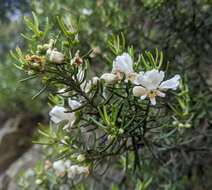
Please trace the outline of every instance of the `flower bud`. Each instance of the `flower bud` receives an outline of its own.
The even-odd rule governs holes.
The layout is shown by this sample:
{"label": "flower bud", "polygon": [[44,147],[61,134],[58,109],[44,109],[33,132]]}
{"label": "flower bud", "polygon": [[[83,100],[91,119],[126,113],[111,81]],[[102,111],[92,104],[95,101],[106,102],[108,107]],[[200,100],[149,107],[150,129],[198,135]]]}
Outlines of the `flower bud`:
{"label": "flower bud", "polygon": [[49,44],[48,44],[50,47],[51,49],[53,47],[54,41],[53,39],[50,39]]}
{"label": "flower bud", "polygon": [[110,141],[114,139],[114,135],[108,135],[107,139]]}
{"label": "flower bud", "polygon": [[137,97],[143,96],[146,92],[145,88],[144,88],[140,86],[135,86],[133,89],[133,95]]}
{"label": "flower bud", "polygon": [[51,48],[50,44],[44,44],[42,48],[44,49],[42,50],[46,50],[45,51]]}
{"label": "flower bud", "polygon": [[72,100],[70,97],[68,100],[68,104],[71,109],[76,109],[80,107],[81,105],[81,103],[80,102],[76,100]]}
{"label": "flower bud", "polygon": [[54,63],[60,64],[64,62],[64,56],[65,58],[64,54],[63,54],[60,52],[56,50],[52,50],[49,55],[49,60]]}
{"label": "flower bud", "polygon": [[176,126],[178,123],[178,121],[174,121],[173,120],[172,125]]}
{"label": "flower bud", "polygon": [[121,127],[118,131],[119,134],[123,134],[124,132],[124,131]]}
{"label": "flower bud", "polygon": [[37,49],[40,50],[44,49],[43,48],[43,46],[41,45],[37,45]]}
{"label": "flower bud", "polygon": [[183,128],[184,126],[184,124],[183,123],[179,123],[178,126],[179,128]]}
{"label": "flower bud", "polygon": [[110,73],[106,73],[102,75],[101,78],[102,79],[108,84],[114,84],[117,80],[118,82],[118,77],[114,74]]}
{"label": "flower bud", "polygon": [[34,71],[31,70],[27,72],[28,75],[32,75],[35,74]]}
{"label": "flower bud", "polygon": [[82,162],[85,160],[85,156],[81,154],[77,156],[77,161]]}
{"label": "flower bud", "polygon": [[34,182],[38,185],[42,184],[42,180],[40,179],[38,179]]}
{"label": "flower bud", "polygon": [[97,85],[98,81],[99,81],[99,77],[93,77],[92,80],[93,85]]}

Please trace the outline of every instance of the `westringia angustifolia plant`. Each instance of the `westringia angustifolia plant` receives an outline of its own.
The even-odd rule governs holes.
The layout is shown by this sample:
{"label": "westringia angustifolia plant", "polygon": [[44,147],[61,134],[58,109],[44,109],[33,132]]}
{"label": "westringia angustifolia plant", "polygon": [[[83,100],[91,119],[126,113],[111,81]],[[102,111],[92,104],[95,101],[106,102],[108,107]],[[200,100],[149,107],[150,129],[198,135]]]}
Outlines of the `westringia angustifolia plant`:
{"label": "westringia angustifolia plant", "polygon": [[[182,129],[191,127],[186,110],[189,101],[187,86],[178,74],[169,73],[163,62],[163,54],[156,49],[155,55],[149,52],[135,55],[132,47],[126,48],[123,36],[109,40],[109,46],[113,53],[112,59],[108,58],[112,68],[109,73],[103,71],[97,76],[91,72],[89,65],[90,55],[94,53],[92,50],[87,53],[81,55],[80,50],[77,49],[78,39],[77,31],[73,28],[68,28],[62,20],[58,19],[60,32],[48,40],[47,31],[43,32],[39,29],[39,24],[34,14],[34,22],[27,20],[29,28],[33,31],[35,44],[28,53],[24,53],[17,47],[16,54],[12,53],[13,57],[19,61],[18,68],[25,71],[30,76],[24,80],[39,78],[44,86],[35,97],[47,89],[51,92],[49,99],[52,107],[49,113],[50,119],[50,127],[40,126],[39,132],[42,136],[34,142],[44,145],[46,161],[35,169],[36,175],[35,185],[56,189],[64,183],[70,187],[77,186],[84,178],[100,173],[102,177],[116,164],[120,166],[117,170],[124,172],[126,176],[132,172],[136,176],[127,184],[132,188],[136,186],[148,187],[152,182],[150,174],[145,184],[146,177],[141,170],[143,166],[143,172],[148,165],[151,171],[160,166],[151,169],[152,165],[149,161],[153,159],[159,165],[163,162],[159,158],[160,154],[179,143],[172,134],[178,132]],[[136,181],[143,176],[145,179]],[[103,63],[98,67],[104,67]]]}

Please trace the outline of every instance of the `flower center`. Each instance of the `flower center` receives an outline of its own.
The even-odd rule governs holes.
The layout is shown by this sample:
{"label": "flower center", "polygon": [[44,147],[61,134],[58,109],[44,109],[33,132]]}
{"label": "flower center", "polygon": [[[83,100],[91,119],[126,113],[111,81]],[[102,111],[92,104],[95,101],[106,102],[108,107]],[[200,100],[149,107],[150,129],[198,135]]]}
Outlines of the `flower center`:
{"label": "flower center", "polygon": [[156,97],[157,93],[154,91],[150,91],[148,94],[148,96],[150,99]]}

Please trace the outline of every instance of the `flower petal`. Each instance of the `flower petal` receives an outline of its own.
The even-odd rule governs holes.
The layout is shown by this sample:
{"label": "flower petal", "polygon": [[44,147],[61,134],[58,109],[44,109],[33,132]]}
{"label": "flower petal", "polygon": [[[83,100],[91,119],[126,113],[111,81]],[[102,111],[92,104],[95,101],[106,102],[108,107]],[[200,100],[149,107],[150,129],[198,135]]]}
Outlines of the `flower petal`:
{"label": "flower petal", "polygon": [[49,58],[50,61],[54,63],[60,64],[64,62],[64,58],[65,58],[64,54],[63,54],[60,52],[56,50],[52,50],[50,53]]}
{"label": "flower petal", "polygon": [[170,79],[165,81],[160,84],[159,89],[165,89],[163,90],[167,89],[171,89],[176,90],[179,85],[180,75],[176,75]]}
{"label": "flower petal", "polygon": [[54,168],[57,172],[61,173],[65,172],[66,168],[65,169],[64,161],[63,160],[59,160],[54,162],[53,163],[53,170]]}
{"label": "flower petal", "polygon": [[137,78],[138,74],[134,72],[130,73],[126,75],[127,82],[128,80],[133,82],[133,84],[136,78]]}
{"label": "flower petal", "polygon": [[166,94],[158,90],[157,89],[156,94],[157,96],[164,97],[166,96]]}
{"label": "flower petal", "polygon": [[111,84],[115,83],[118,79],[117,75],[110,73],[106,73],[104,74],[100,77],[100,78],[104,80],[105,80],[106,83]]}
{"label": "flower petal", "polygon": [[151,97],[150,100],[150,101],[152,105],[156,105],[156,98],[155,97]]}
{"label": "flower petal", "polygon": [[65,121],[65,120],[69,121],[69,124],[71,124],[71,122],[75,121],[75,114],[73,113],[65,113],[66,109],[64,107],[58,106],[54,106],[56,107],[53,107],[49,114],[51,118],[50,119],[56,124],[60,123],[61,121]]}
{"label": "flower petal", "polygon": [[139,74],[135,81],[135,83],[137,83],[143,86],[149,90],[153,90],[157,89],[160,84],[162,81],[164,77],[164,73],[163,71],[159,71],[155,69],[153,69],[153,70],[145,72],[144,74],[143,72],[139,73]]}
{"label": "flower petal", "polygon": [[137,85],[140,85],[141,82],[139,81],[141,81],[144,74],[145,73],[141,71],[141,72],[138,73],[140,74],[137,74],[135,79],[134,79],[133,83]]}
{"label": "flower petal", "polygon": [[73,109],[76,109],[80,107],[81,105],[81,103],[80,102],[76,100],[72,100],[70,97],[68,100],[69,107]]}
{"label": "flower petal", "polygon": [[55,108],[54,106],[50,112],[49,111],[49,116],[50,116],[52,121],[57,124],[58,123],[62,121],[63,119],[62,120],[63,116],[63,113],[64,115],[65,108],[60,106],[55,106]]}
{"label": "flower petal", "polygon": [[125,73],[126,75],[133,72],[133,62],[131,57],[128,53],[124,53],[121,55],[116,57],[114,61],[113,62],[113,67],[112,72],[114,73],[118,72]]}
{"label": "flower petal", "polygon": [[142,96],[147,95],[147,92],[145,88],[140,86],[135,86],[133,89],[133,95],[138,97]]}

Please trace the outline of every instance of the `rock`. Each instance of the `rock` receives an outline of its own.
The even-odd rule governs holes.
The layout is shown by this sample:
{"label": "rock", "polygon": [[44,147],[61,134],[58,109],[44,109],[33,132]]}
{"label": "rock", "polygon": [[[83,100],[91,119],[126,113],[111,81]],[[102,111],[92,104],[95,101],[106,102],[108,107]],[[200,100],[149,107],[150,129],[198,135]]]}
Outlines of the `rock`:
{"label": "rock", "polygon": [[31,147],[31,138],[35,129],[36,129],[37,122],[41,120],[40,117],[33,117],[29,115],[25,114],[26,115],[19,115],[6,121],[4,125],[0,128],[0,174],[1,174],[8,168],[10,164],[24,153],[27,149]]}
{"label": "rock", "polygon": [[23,170],[33,167],[37,161],[41,159],[40,146],[36,145],[31,148],[18,159],[12,164],[10,166],[0,177],[0,189],[5,190],[18,190],[19,188],[17,182],[16,183],[18,173]]}

